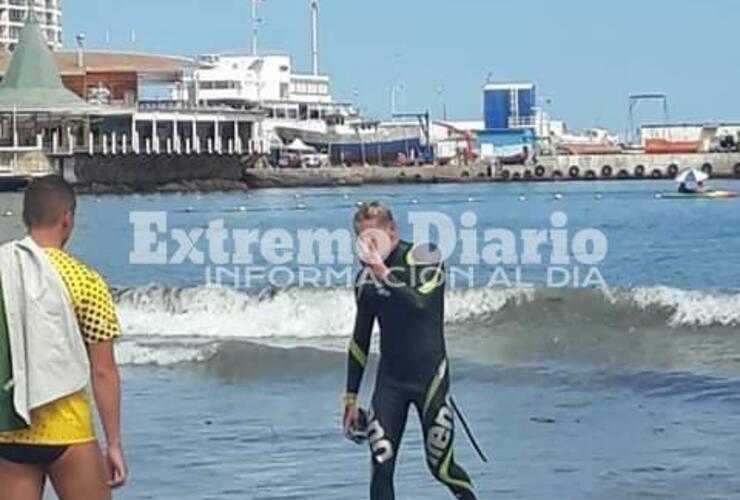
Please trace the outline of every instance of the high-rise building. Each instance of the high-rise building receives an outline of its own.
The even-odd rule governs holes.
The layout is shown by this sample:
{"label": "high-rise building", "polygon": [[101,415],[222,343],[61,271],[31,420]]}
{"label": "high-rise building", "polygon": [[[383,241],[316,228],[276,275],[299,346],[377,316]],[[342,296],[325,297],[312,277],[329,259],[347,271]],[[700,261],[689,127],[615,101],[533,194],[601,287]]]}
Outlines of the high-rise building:
{"label": "high-rise building", "polygon": [[0,0],[0,50],[12,51],[17,43],[22,28],[30,10],[34,11],[44,34],[52,50],[62,49],[62,11],[61,6],[62,0]]}

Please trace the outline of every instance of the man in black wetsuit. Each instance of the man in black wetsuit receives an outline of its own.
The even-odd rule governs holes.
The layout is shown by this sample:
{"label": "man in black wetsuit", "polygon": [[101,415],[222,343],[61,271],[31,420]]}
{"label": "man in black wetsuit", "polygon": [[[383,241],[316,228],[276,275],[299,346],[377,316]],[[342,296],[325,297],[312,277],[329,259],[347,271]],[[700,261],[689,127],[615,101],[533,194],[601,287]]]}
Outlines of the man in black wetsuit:
{"label": "man in black wetsuit", "polygon": [[454,460],[453,445],[454,431],[448,365],[444,335],[444,275],[443,264],[438,251],[429,245],[416,247],[400,239],[390,209],[376,202],[362,205],[354,221],[365,266],[358,279],[356,290],[357,314],[353,337],[349,350],[344,423],[345,433],[349,438],[358,421],[357,396],[369,352],[372,331],[376,318],[380,326],[380,359],[368,430],[368,435],[372,456],[371,500],[391,500],[395,499],[393,479],[397,455],[406,423],[409,406],[413,404],[420,416],[428,465],[433,475],[450,489],[457,499],[476,500],[469,476]]}

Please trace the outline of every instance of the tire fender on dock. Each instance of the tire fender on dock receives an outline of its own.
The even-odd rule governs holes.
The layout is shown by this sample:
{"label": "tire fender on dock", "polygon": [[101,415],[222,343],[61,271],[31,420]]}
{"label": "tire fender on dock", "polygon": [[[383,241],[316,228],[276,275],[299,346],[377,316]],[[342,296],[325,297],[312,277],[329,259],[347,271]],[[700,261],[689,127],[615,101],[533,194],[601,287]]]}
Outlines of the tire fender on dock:
{"label": "tire fender on dock", "polygon": [[603,177],[611,177],[613,173],[613,168],[609,165],[604,165],[601,170],[601,173]]}
{"label": "tire fender on dock", "polygon": [[639,178],[644,177],[645,173],[646,170],[644,165],[640,164],[641,165],[637,165],[634,169],[634,176]]}
{"label": "tire fender on dock", "polygon": [[576,178],[580,176],[580,169],[578,166],[574,165],[575,166],[571,166],[569,170],[569,176],[572,178]]}

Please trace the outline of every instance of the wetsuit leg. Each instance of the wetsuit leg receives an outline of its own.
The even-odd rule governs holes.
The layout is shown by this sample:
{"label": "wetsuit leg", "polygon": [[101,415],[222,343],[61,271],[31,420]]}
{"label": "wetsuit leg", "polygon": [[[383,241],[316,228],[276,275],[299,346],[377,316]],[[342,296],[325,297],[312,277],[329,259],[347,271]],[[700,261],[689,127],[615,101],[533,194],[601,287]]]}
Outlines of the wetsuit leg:
{"label": "wetsuit leg", "polygon": [[454,460],[454,411],[450,401],[449,389],[450,385],[445,363],[428,387],[423,399],[415,402],[421,418],[428,467],[436,479],[448,487],[457,499],[466,500],[475,500],[476,498],[470,478],[466,472]]}
{"label": "wetsuit leg", "polygon": [[376,386],[372,402],[372,414],[368,429],[368,439],[371,450],[372,458],[371,500],[395,500],[394,475],[397,456],[406,423],[411,398],[406,395],[403,391],[388,384],[384,384],[380,378]]}

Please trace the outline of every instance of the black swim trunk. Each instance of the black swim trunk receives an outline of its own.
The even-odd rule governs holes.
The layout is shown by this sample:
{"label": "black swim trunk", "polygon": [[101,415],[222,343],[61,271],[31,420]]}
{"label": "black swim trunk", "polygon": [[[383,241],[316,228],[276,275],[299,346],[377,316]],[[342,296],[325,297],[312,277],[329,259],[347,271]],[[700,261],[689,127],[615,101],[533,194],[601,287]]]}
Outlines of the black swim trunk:
{"label": "black swim trunk", "polygon": [[69,446],[52,446],[36,445],[14,444],[0,444],[0,458],[13,463],[23,465],[31,465],[43,467],[48,467],[58,460],[67,450]]}

